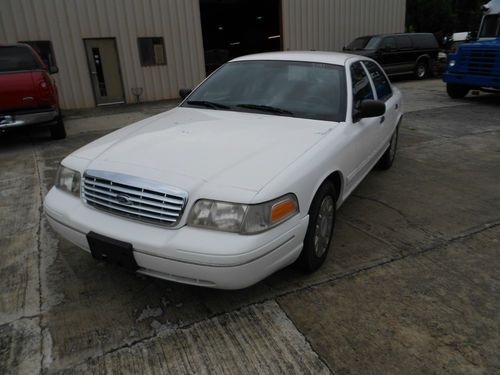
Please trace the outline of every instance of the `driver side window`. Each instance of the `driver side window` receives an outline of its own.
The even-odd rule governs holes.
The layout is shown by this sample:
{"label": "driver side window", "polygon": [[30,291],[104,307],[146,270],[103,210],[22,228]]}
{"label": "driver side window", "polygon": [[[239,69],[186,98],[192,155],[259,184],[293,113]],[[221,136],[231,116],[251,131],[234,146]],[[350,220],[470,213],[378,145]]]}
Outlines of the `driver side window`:
{"label": "driver side window", "polygon": [[369,79],[363,67],[359,61],[352,64],[350,68],[351,77],[352,81],[353,105],[353,112],[357,111],[362,101],[368,99],[374,99],[374,95],[372,89]]}

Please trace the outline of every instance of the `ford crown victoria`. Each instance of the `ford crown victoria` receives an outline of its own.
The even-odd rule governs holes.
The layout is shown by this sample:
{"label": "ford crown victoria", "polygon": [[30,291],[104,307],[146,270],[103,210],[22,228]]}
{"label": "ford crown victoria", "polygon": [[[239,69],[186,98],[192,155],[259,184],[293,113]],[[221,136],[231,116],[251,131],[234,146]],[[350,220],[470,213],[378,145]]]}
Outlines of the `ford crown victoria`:
{"label": "ford crown victoria", "polygon": [[48,221],[59,234],[98,259],[103,259],[140,273],[177,282],[223,289],[240,289],[256,283],[278,270],[296,261],[307,273],[318,269],[324,262],[330,250],[334,229],[336,211],[375,165],[383,169],[389,168],[395,159],[399,127],[402,117],[400,94],[377,63],[367,57],[323,52],[280,52],[252,55],[234,59],[213,73],[193,91],[182,90],[183,102],[175,109],[149,118],[104,136],[67,156],[61,163],[54,186],[45,198],[44,205]]}

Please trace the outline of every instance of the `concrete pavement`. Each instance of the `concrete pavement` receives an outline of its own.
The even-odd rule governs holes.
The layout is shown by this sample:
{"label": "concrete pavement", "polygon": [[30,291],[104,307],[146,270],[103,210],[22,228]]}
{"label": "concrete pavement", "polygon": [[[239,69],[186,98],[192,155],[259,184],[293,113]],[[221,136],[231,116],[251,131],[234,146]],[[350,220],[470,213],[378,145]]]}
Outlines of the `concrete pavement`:
{"label": "concrete pavement", "polygon": [[67,113],[68,139],[52,142],[45,132],[0,135],[0,269],[0,373],[228,373],[443,374],[491,374],[500,372],[500,280],[497,273],[500,266],[500,168],[499,137],[500,99],[489,94],[454,102],[448,98],[440,80],[397,82],[405,97],[406,117],[400,135],[400,148],[394,167],[387,172],[373,171],[340,209],[332,252],[324,267],[313,275],[304,275],[292,266],[243,291],[220,291],[182,285],[131,274],[113,266],[100,263],[51,232],[41,211],[41,200],[53,182],[58,163],[68,153],[118,127],[170,108],[176,102],[164,102]]}

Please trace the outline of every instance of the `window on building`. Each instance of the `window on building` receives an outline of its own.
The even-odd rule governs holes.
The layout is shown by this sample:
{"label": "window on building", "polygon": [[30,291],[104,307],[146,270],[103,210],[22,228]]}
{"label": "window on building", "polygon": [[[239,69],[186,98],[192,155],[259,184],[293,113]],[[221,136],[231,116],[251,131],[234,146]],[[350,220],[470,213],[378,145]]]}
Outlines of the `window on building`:
{"label": "window on building", "polygon": [[162,65],[166,65],[166,61],[163,37],[142,37],[138,38],[138,42],[139,52],[141,64],[143,66]]}
{"label": "window on building", "polygon": [[51,41],[21,41],[18,43],[22,43],[30,45],[38,54],[41,58],[43,62],[47,65],[48,68],[55,67],[57,66],[55,57]]}
{"label": "window on building", "polygon": [[388,99],[392,96],[392,92],[391,87],[386,77],[380,68],[374,63],[370,61],[363,61],[364,64],[368,70],[370,74],[376,90],[378,100],[386,101]]}

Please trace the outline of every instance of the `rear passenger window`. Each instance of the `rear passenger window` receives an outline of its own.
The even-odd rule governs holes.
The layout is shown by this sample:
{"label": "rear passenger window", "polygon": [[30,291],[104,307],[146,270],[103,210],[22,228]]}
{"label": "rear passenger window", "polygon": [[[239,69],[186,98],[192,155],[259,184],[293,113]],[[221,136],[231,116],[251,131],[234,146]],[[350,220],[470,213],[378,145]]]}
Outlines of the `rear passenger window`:
{"label": "rear passenger window", "polygon": [[407,36],[398,36],[397,39],[397,45],[399,49],[408,49],[412,48],[412,44],[411,39]]}
{"label": "rear passenger window", "polygon": [[388,37],[384,38],[381,44],[381,48],[383,49],[392,50],[396,49],[396,42],[394,38],[392,37]]}
{"label": "rear passenger window", "polygon": [[361,101],[368,99],[374,99],[372,88],[368,77],[363,67],[360,62],[356,62],[351,65],[350,69],[352,80],[353,102],[353,111],[355,111],[359,108]]}
{"label": "rear passenger window", "polygon": [[370,61],[364,61],[363,63],[366,67],[369,72],[371,77],[374,84],[377,95],[378,100],[386,101],[388,99],[392,96],[392,90],[389,82],[384,74],[380,68],[374,63]]}

